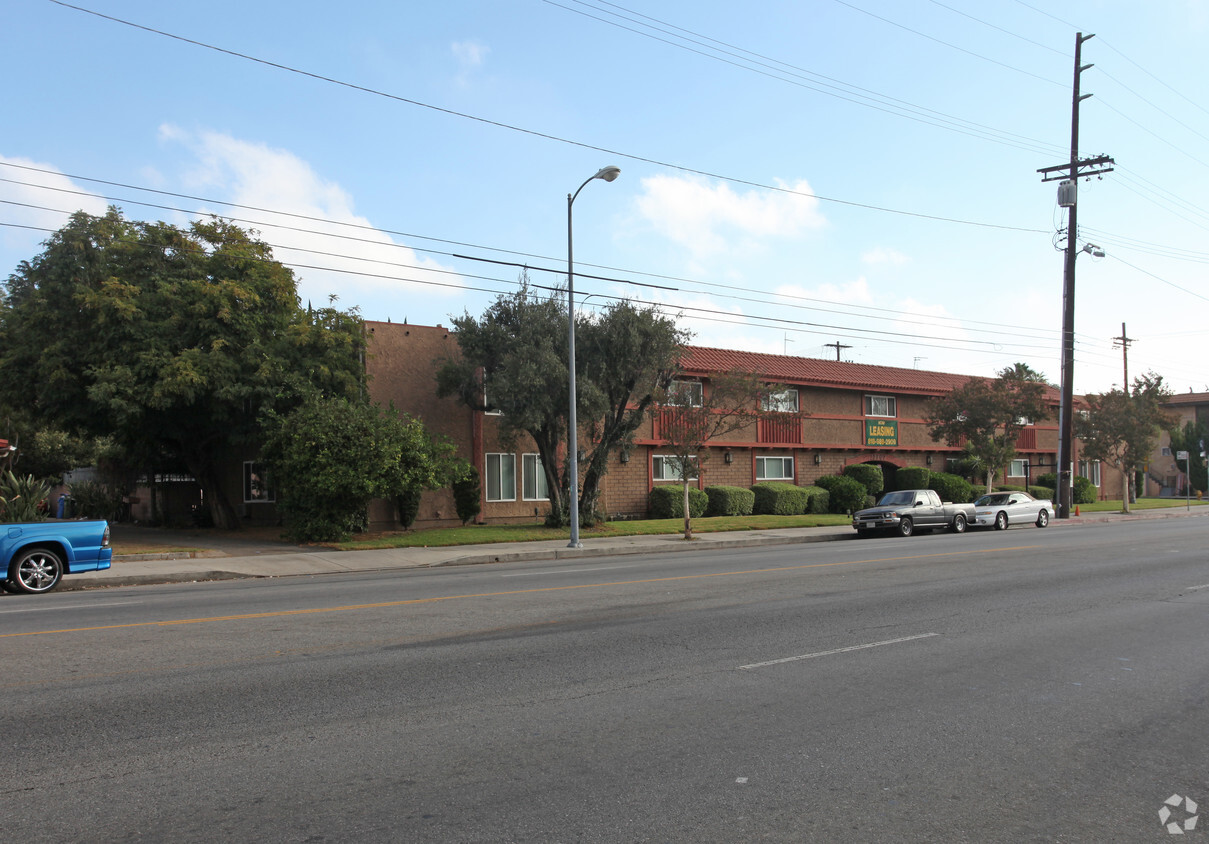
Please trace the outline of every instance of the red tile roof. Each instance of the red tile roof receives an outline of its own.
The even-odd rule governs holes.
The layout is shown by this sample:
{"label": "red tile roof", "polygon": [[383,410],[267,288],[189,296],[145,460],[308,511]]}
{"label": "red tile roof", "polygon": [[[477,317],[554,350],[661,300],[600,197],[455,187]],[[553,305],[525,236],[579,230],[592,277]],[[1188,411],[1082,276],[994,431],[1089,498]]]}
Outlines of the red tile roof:
{"label": "red tile roof", "polygon": [[[689,375],[707,375],[712,372],[738,370],[757,372],[771,380],[800,385],[880,390],[902,394],[943,395],[964,385],[972,376],[921,370],[771,354],[737,351],[689,345],[681,362],[682,370]],[[1048,398],[1056,403],[1059,399],[1058,389],[1050,387]]]}

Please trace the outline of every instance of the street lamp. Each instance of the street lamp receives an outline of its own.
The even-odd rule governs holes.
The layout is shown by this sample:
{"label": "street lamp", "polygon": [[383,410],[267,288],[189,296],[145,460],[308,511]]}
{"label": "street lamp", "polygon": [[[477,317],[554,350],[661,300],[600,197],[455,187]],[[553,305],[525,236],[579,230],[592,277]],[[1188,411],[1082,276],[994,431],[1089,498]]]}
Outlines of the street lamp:
{"label": "street lamp", "polygon": [[567,203],[568,259],[567,291],[568,301],[569,392],[568,470],[571,532],[569,548],[583,547],[579,537],[578,480],[578,449],[575,341],[575,323],[573,267],[572,207],[575,199],[587,184],[597,178],[611,183],[620,175],[620,168],[612,165],[601,169],[582,183],[573,194],[569,194]]}

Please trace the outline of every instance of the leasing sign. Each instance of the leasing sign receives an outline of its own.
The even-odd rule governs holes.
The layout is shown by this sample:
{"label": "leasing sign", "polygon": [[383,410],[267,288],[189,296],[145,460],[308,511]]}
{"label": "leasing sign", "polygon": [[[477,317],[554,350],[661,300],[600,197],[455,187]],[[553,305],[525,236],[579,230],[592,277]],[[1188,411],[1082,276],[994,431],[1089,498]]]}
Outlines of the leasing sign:
{"label": "leasing sign", "polygon": [[899,446],[897,420],[881,419],[865,419],[865,445],[878,447]]}

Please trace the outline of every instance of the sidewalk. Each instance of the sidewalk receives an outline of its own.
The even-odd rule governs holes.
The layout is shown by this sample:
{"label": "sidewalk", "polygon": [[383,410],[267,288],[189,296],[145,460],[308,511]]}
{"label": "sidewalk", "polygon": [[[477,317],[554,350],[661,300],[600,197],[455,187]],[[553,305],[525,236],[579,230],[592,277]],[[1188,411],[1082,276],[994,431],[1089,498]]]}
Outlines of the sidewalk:
{"label": "sidewalk", "polygon": [[[584,539],[582,549],[567,548],[566,539],[462,546],[344,551],[322,548],[306,548],[263,539],[208,535],[203,531],[178,532],[156,531],[155,535],[165,543],[199,547],[197,552],[182,554],[128,555],[115,558],[109,570],[64,576],[59,591],[106,587],[232,579],[396,570],[400,569],[535,560],[576,560],[618,555],[704,551],[857,539],[854,530],[848,526],[700,533],[689,543],[679,534]],[[1209,506],[1188,511],[1182,508],[1143,511],[1126,515],[1118,513],[1093,513],[1050,522],[1052,527],[1166,518],[1209,517]],[[151,530],[118,525],[118,531]]]}

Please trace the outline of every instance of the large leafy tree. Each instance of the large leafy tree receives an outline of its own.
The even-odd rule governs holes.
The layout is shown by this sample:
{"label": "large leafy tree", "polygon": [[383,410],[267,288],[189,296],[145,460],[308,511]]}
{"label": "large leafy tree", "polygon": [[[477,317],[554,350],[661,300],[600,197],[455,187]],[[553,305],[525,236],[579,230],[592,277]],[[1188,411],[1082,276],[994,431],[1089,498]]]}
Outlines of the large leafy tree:
{"label": "large leafy tree", "polygon": [[147,469],[184,468],[203,486],[217,527],[238,527],[238,520],[218,478],[222,460],[258,435],[258,415],[267,408],[285,409],[309,394],[359,395],[363,387],[361,320],[353,313],[301,308],[292,271],[272,259],[271,248],[248,232],[217,218],[182,228],[164,223],[129,221],[113,208],[101,217],[78,213],[46,242],[43,253],[19,266],[7,281],[0,307],[0,399],[26,408],[35,419],[73,433],[110,436],[126,455]]}
{"label": "large leafy tree", "polygon": [[1123,511],[1129,512],[1129,493],[1130,477],[1134,469],[1148,460],[1163,429],[1172,427],[1177,420],[1161,406],[1172,395],[1160,375],[1148,373],[1135,379],[1130,392],[1116,390],[1086,396],[1087,412],[1075,418],[1075,433],[1082,442],[1081,457],[1108,463],[1121,472],[1122,482]]}
{"label": "large leafy tree", "polygon": [[1000,371],[996,379],[973,378],[947,395],[931,400],[926,418],[932,439],[952,446],[963,445],[967,454],[986,471],[987,492],[991,492],[996,474],[1015,457],[1015,444],[1023,427],[1028,423],[1046,418],[1051,414],[1047,397],[1049,386],[1042,375],[1021,362]]}
{"label": "large leafy tree", "polygon": [[446,440],[431,438],[420,421],[357,399],[314,397],[282,417],[269,413],[264,455],[272,483],[279,489],[278,498],[288,536],[299,541],[337,541],[364,527],[367,508],[372,498],[396,500],[417,498],[421,490],[440,488],[462,478],[470,468],[455,456],[456,447]]}
{"label": "large leafy tree", "polygon": [[[540,457],[550,498],[549,523],[562,526],[569,522],[569,486],[566,459],[568,396],[568,321],[565,301],[559,292],[544,297],[533,292],[522,275],[522,286],[516,293],[499,297],[480,318],[466,314],[454,320],[460,356],[439,363],[438,394],[455,395],[473,409],[499,411],[500,432],[506,444],[522,433],[531,437]],[[584,452],[579,508],[582,523],[589,524],[599,518],[597,502],[609,455],[629,444],[657,392],[674,371],[686,336],[654,308],[638,308],[627,302],[618,302],[598,315],[576,314],[577,419],[580,424],[579,441]]]}

